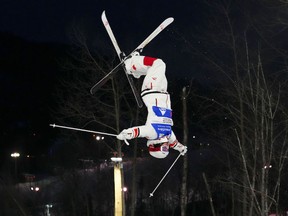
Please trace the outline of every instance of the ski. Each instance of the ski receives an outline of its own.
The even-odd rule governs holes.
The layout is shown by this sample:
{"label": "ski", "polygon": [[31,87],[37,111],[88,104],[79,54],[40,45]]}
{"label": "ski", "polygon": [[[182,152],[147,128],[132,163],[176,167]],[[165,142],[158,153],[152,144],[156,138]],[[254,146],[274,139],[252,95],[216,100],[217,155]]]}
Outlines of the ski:
{"label": "ski", "polygon": [[[128,55],[123,58],[122,60],[122,57],[119,64],[118,64],[105,76],[90,89],[90,93],[93,94],[109,80],[119,69],[123,64],[126,59],[131,57],[132,56],[134,52],[139,51],[141,52],[146,45],[150,42],[162,31],[174,21],[174,18],[171,17],[164,20],[149,36]],[[118,48],[114,48],[117,50],[115,51],[121,53],[121,51],[122,50],[118,49],[119,47],[117,44],[117,42],[114,37],[113,41],[112,39],[111,39],[114,46],[115,47],[115,44]]]}
{"label": "ski", "polygon": [[[106,15],[105,11],[103,11],[101,17],[103,24],[109,36],[116,51],[120,61],[121,61],[124,59],[125,55],[121,50],[114,35],[107,18]],[[122,65],[130,86],[137,103],[137,104],[140,109],[143,105],[143,103],[136,87],[134,83],[134,81],[132,77],[128,74],[124,65]]]}

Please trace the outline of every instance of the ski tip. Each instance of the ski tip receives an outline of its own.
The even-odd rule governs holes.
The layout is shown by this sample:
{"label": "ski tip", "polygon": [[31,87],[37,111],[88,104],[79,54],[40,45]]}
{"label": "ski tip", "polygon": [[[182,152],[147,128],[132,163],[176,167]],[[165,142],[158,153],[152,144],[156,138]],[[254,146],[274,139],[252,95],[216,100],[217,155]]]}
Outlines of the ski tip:
{"label": "ski tip", "polygon": [[166,22],[170,24],[171,23],[175,20],[174,19],[173,17],[170,17],[166,19]]}
{"label": "ski tip", "polygon": [[151,192],[149,198],[153,197],[153,194]]}
{"label": "ski tip", "polygon": [[104,24],[107,23],[108,23],[108,21],[106,15],[106,11],[104,10],[101,15],[101,19]]}
{"label": "ski tip", "polygon": [[104,25],[107,25],[108,23],[108,21],[106,15],[105,10],[102,12],[101,19]]}
{"label": "ski tip", "polygon": [[56,124],[55,123],[54,124],[50,124],[48,125],[54,128],[55,128]]}
{"label": "ski tip", "polygon": [[142,108],[143,106],[143,105],[142,101],[137,101],[139,100],[136,101],[139,108]]}

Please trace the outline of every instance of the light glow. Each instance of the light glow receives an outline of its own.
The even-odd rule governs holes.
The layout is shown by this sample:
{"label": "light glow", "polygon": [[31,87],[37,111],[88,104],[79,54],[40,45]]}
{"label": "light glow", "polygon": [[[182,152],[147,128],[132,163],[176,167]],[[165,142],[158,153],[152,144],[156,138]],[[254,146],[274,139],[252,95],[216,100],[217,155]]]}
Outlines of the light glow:
{"label": "light glow", "polygon": [[20,157],[20,153],[16,152],[14,153],[13,154],[12,152],[11,157],[17,158],[18,157]]}

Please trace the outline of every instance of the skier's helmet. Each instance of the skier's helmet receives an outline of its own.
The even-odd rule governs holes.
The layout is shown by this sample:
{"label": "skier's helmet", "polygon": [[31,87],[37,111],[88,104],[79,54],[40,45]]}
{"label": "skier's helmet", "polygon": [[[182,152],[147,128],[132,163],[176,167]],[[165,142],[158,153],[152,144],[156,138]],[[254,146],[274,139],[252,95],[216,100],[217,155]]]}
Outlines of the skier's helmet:
{"label": "skier's helmet", "polygon": [[169,153],[169,146],[167,137],[163,137],[158,139],[153,140],[149,140],[147,141],[147,145],[149,149],[149,154],[154,157],[157,158],[161,159],[166,157]]}

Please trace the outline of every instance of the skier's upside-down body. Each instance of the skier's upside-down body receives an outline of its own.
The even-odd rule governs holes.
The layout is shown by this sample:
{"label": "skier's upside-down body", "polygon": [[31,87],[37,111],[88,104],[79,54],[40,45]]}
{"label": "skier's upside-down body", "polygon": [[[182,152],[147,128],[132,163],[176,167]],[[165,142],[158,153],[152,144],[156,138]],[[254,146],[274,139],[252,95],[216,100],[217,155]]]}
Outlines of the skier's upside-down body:
{"label": "skier's upside-down body", "polygon": [[172,129],[173,124],[172,115],[170,96],[167,90],[168,85],[165,73],[166,69],[166,64],[161,59],[144,56],[134,55],[125,61],[125,66],[128,74],[132,74],[136,79],[143,75],[145,76],[142,86],[141,92],[141,96],[147,108],[148,114],[145,125],[137,126],[123,130],[117,137],[118,139],[122,140],[126,139],[128,140],[140,137],[147,138],[147,145],[150,155],[157,158],[165,158],[169,153],[170,148],[177,150],[184,155],[187,151],[187,147],[181,144],[177,139]]}

